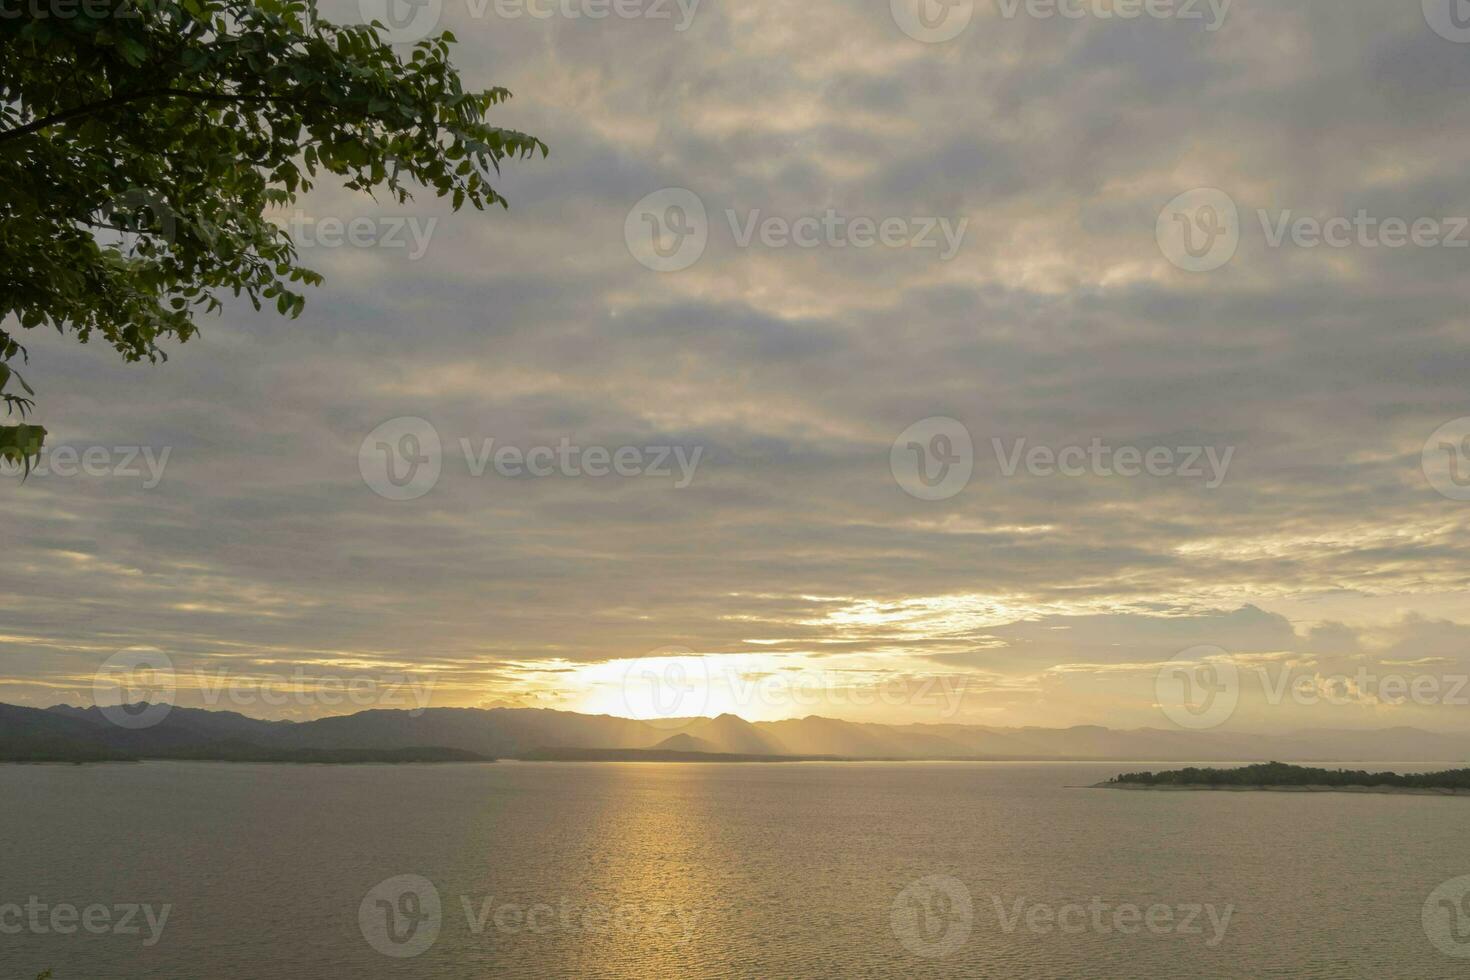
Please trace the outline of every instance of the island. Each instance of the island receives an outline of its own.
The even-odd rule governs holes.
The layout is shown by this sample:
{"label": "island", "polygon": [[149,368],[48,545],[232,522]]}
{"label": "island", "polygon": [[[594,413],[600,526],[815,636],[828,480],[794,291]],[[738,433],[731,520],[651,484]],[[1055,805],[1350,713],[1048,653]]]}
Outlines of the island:
{"label": "island", "polygon": [[1392,793],[1431,795],[1470,795],[1470,768],[1423,773],[1366,772],[1361,770],[1325,769],[1271,762],[1230,769],[1188,767],[1174,771],[1125,773],[1099,784],[1095,788],[1135,790],[1258,791]]}

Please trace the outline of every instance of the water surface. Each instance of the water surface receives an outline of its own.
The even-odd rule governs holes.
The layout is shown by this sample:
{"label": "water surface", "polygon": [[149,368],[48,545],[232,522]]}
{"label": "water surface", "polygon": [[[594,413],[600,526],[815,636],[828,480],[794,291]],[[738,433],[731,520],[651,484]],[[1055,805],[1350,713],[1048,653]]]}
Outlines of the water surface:
{"label": "water surface", "polygon": [[[1115,792],[1077,788],[1134,766],[1082,764],[527,764],[323,767],[160,762],[93,766],[0,766],[0,903],[88,906],[170,908],[155,944],[140,910],[138,934],[49,931],[0,932],[0,977],[29,977],[52,967],[58,980],[130,978],[406,978],[647,976],[1318,977],[1464,977],[1470,961],[1449,957],[1427,939],[1421,917],[1431,891],[1470,869],[1470,799],[1380,795]],[[428,894],[408,898],[387,879],[427,881],[440,905],[431,921]],[[1155,927],[1113,928],[1153,909]]]}

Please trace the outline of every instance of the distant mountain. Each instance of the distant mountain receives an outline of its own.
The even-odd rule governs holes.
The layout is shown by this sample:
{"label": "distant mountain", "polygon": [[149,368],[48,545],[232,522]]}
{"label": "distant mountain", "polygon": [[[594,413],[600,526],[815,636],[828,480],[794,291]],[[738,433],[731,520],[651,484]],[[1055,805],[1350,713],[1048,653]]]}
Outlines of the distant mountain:
{"label": "distant mountain", "polygon": [[[953,724],[899,726],[850,722],[820,717],[750,723],[732,714],[652,722],[538,709],[477,709],[373,710],[305,722],[265,721],[230,712],[173,707],[158,724],[137,730],[115,726],[97,709],[61,705],[45,710],[0,704],[0,759],[31,759],[48,756],[110,758],[283,758],[290,753],[392,753],[452,750],[460,758],[523,758],[628,751],[736,756],[871,759],[1101,760],[1164,762],[1247,762],[1280,759],[1302,762],[1470,763],[1470,736],[1440,734],[1412,728],[1307,731],[1278,736],[1158,729],[1118,730],[1089,725],[1062,729],[1008,728]],[[139,704],[126,709],[136,716],[149,706]]]}
{"label": "distant mountain", "polygon": [[758,754],[740,754],[654,749],[601,749],[548,748],[530,751],[521,757],[521,761],[602,762],[744,762],[773,763],[815,761],[847,761],[836,757],[816,757]]}
{"label": "distant mountain", "polygon": [[[299,727],[290,722],[263,721],[235,713],[172,707],[157,724],[135,729],[116,725],[99,709],[59,705],[45,710],[0,704],[0,761],[41,762],[133,761],[143,758],[253,762],[323,763],[493,761],[493,756],[452,746],[413,744],[332,746],[297,742],[293,738]],[[126,706],[125,713],[137,717],[151,706],[144,704]]]}
{"label": "distant mountain", "polygon": [[713,743],[686,733],[682,733],[666,739],[654,746],[655,751],[714,753],[719,751],[718,747]]}
{"label": "distant mountain", "polygon": [[0,704],[0,760],[7,761],[106,761],[129,760],[136,757],[101,738],[91,722],[52,711],[5,704]]}
{"label": "distant mountain", "polygon": [[772,755],[809,754],[792,751],[790,746],[760,725],[753,724],[732,714],[722,714],[712,719],[701,718],[692,720],[681,732],[701,742],[715,747],[715,751],[735,754]]}
{"label": "distant mountain", "polygon": [[[117,726],[97,707],[81,708],[61,704],[45,711],[84,724],[93,738],[102,738],[109,747],[133,756],[159,757],[195,751],[202,746],[219,745],[275,745],[292,727],[291,723],[253,719],[235,712],[172,707],[157,724],[135,729]],[[121,708],[122,712],[137,717],[150,706],[140,704]],[[0,726],[0,741],[4,738],[4,728]]]}
{"label": "distant mountain", "polygon": [[595,716],[536,709],[475,709],[441,708],[420,711],[372,710],[296,724],[274,735],[289,745],[323,747],[401,747],[409,744],[450,746],[493,756],[512,756],[541,747],[646,748],[672,734],[634,720],[605,716]]}

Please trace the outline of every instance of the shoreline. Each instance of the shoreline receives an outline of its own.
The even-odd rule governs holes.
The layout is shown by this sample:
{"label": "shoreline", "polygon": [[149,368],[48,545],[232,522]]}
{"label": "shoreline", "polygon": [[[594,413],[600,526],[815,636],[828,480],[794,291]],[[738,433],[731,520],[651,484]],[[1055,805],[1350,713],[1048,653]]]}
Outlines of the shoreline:
{"label": "shoreline", "polygon": [[1277,792],[1300,793],[1342,793],[1384,795],[1455,796],[1470,796],[1470,791],[1446,787],[1348,786],[1334,786],[1317,784],[1299,785],[1278,785],[1256,784],[1237,785],[1197,784],[1154,784],[1102,782],[1088,788],[1136,791],[1213,792]]}

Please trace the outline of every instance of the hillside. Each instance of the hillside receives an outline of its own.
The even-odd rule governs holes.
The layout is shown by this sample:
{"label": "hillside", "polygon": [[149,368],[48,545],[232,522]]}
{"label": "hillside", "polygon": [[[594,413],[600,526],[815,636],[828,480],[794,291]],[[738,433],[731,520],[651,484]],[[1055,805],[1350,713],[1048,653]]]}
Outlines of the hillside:
{"label": "hillside", "polygon": [[1246,762],[1283,758],[1299,762],[1378,762],[1463,763],[1470,760],[1470,737],[1399,728],[1370,731],[1310,731],[1273,736],[1147,728],[1124,731],[1089,725],[1063,729],[1005,728],[954,724],[897,726],[855,723],[819,717],[752,723],[733,715],[651,722],[537,709],[436,708],[419,711],[374,710],[304,722],[264,721],[239,714],[175,707],[151,728],[129,729],[113,725],[98,709],[57,706],[48,710],[0,704],[0,759],[16,760],[41,757],[142,758],[266,757],[296,751],[393,753],[402,750],[450,749],[466,758],[520,758],[550,750],[654,750],[677,753],[865,759],[1117,760],[1121,761]]}

